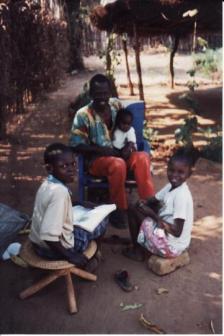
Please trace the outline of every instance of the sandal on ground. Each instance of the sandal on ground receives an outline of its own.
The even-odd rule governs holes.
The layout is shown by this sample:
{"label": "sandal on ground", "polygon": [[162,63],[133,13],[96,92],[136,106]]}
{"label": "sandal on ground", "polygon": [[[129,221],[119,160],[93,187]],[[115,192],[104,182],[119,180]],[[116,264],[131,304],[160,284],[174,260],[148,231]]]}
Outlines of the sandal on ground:
{"label": "sandal on ground", "polygon": [[139,249],[137,249],[132,247],[128,247],[122,250],[122,254],[128,258],[133,260],[136,261],[140,262],[145,260],[145,257],[143,252]]}
{"label": "sandal on ground", "polygon": [[125,270],[118,270],[114,275],[114,279],[115,281],[121,289],[127,292],[130,292],[134,290],[134,286],[130,283],[129,278],[128,272]]}

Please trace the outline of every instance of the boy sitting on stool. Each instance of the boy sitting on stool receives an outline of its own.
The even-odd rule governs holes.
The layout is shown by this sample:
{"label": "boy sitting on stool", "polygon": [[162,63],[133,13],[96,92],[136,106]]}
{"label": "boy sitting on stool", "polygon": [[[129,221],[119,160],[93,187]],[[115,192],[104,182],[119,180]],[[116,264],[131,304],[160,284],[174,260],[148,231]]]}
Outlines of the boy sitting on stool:
{"label": "boy sitting on stool", "polygon": [[31,232],[29,237],[33,244],[36,253],[45,258],[52,259],[65,259],[79,267],[83,267],[87,265],[88,260],[83,254],[87,247],[90,241],[95,239],[104,234],[108,223],[108,218],[105,218],[96,228],[92,233],[86,231],[78,227],[74,227],[72,209],[71,193],[66,184],[74,182],[76,163],[75,156],[71,148],[61,143],[55,143],[48,146],[44,153],[44,160],[47,171],[49,174],[46,180],[42,183],[37,192],[35,202],[31,227]]}

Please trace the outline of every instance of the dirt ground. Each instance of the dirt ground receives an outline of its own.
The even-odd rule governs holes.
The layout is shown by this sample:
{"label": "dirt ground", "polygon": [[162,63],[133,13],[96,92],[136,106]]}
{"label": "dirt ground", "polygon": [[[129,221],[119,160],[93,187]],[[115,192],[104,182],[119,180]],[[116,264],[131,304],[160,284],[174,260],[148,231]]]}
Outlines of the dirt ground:
{"label": "dirt ground", "polygon": [[[205,160],[199,160],[194,173],[189,180],[189,185],[193,195],[195,216],[191,245],[189,251],[191,261],[189,265],[161,278],[147,269],[147,261],[140,263],[129,260],[121,255],[122,245],[102,244],[103,259],[97,272],[98,278],[97,282],[93,283],[74,278],[79,311],[77,315],[69,315],[67,311],[66,293],[63,278],[23,302],[18,297],[18,293],[43,275],[39,270],[22,268],[9,261],[0,261],[1,272],[0,319],[0,333],[7,334],[143,334],[152,333],[138,322],[141,313],[149,320],[163,329],[169,334],[212,334],[211,321],[217,334],[222,333],[222,171],[221,165]],[[89,58],[85,63],[90,70],[65,79],[59,90],[50,94],[38,104],[31,105],[26,115],[14,117],[8,126],[9,138],[0,142],[0,179],[1,183],[0,194],[0,202],[31,215],[36,191],[45,174],[42,158],[43,150],[47,144],[57,141],[67,142],[70,125],[67,109],[68,105],[80,90],[84,82],[92,76],[95,70],[100,71],[103,65]],[[187,111],[179,104],[178,95],[186,90],[182,83],[186,80],[185,71],[190,62],[190,57],[177,56],[177,85],[175,90],[171,90],[167,84],[167,79],[163,64],[165,57],[152,55],[148,62],[143,61],[143,80],[145,84],[145,97],[150,125],[159,131],[158,137],[159,147],[153,153],[154,181],[157,191],[166,183],[166,149],[174,143],[173,131],[182,123]],[[202,126],[214,125],[214,122],[221,122],[222,106],[221,84],[202,80],[196,96],[201,108],[199,120]],[[116,284],[113,279],[114,272],[122,268],[128,270],[132,283],[137,286],[132,293],[123,292]],[[128,97],[122,65],[117,74],[120,98],[138,99],[138,96]],[[109,227],[107,236],[114,234],[129,238],[128,230],[119,230]],[[142,303],[142,307],[134,310],[122,311],[121,303],[126,304]],[[158,295],[157,288],[166,288],[169,292]],[[159,82],[155,81],[159,73],[164,78]],[[133,199],[138,196],[134,192],[128,196]],[[202,139],[196,136],[196,142],[201,143]],[[25,237],[20,236],[17,240],[22,241]],[[73,187],[75,193],[77,188]]]}

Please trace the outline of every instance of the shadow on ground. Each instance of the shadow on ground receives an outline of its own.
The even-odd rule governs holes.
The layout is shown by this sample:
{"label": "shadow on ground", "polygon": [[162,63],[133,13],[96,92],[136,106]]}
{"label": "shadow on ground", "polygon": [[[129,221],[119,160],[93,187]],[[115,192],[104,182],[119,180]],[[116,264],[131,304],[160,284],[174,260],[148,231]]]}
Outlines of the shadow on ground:
{"label": "shadow on ground", "polygon": [[[0,332],[4,334],[67,334],[111,334],[148,334],[149,330],[140,325],[139,320],[141,313],[149,320],[158,325],[168,333],[181,334],[207,334],[212,333],[210,325],[212,319],[216,333],[222,333],[222,284],[221,280],[222,270],[221,200],[222,196],[222,180],[221,167],[208,165],[196,170],[188,182],[194,198],[195,222],[190,250],[191,264],[161,278],[147,269],[147,261],[139,263],[126,259],[121,253],[122,245],[103,244],[102,248],[104,260],[100,265],[97,283],[92,283],[74,278],[74,282],[79,310],[78,315],[68,315],[66,293],[62,278],[29,299],[22,301],[18,298],[18,293],[40,278],[43,273],[38,270],[21,268],[10,261],[0,261],[1,273],[1,289],[0,304],[1,308]],[[36,191],[45,173],[42,163],[42,151],[49,142],[58,141],[67,142],[69,125],[66,113],[67,107],[80,87],[91,75],[86,75],[73,79],[69,78],[64,87],[52,94],[35,111],[22,118],[20,124],[13,124],[10,133],[20,142],[0,141],[1,176],[0,201],[6,204],[31,215]],[[146,92],[148,106],[158,106],[158,110],[151,108],[149,113],[153,124],[158,123],[159,111],[165,115],[170,113],[170,122],[174,120],[181,121],[182,113],[177,119],[175,106],[169,100],[175,99],[176,93],[167,98],[165,90],[159,86]],[[138,287],[130,293],[123,292],[116,284],[113,279],[114,272],[124,268],[129,272],[132,283]],[[166,183],[165,163],[164,158],[155,158],[154,180],[157,191]],[[142,303],[142,308],[122,312],[121,303],[126,304]],[[128,230],[119,230],[109,227],[107,235],[117,234],[123,237],[129,237]],[[166,120],[162,126],[165,138],[173,139]],[[159,295],[155,291],[161,287],[166,288],[169,293]],[[134,192],[129,196],[133,201],[138,195]],[[26,238],[20,236],[17,240],[21,241]],[[153,95],[158,92],[160,96]]]}

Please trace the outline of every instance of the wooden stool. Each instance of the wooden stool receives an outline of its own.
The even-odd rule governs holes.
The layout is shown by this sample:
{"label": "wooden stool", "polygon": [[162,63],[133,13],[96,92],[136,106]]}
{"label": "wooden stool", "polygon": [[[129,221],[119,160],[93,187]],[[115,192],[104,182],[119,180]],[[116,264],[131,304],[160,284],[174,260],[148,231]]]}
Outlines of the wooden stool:
{"label": "wooden stool", "polygon": [[[76,301],[74,289],[71,274],[74,274],[82,278],[96,282],[97,276],[83,270],[68,262],[63,260],[51,261],[44,259],[38,256],[34,251],[30,240],[27,240],[23,245],[21,249],[20,256],[28,265],[37,268],[49,270],[52,272],[43,278],[39,281],[28,288],[22,291],[18,296],[22,299],[28,298],[48,285],[53,282],[59,277],[64,276],[66,281],[66,285],[69,311],[72,314],[78,312]],[[91,241],[87,249],[83,254],[89,259],[94,255],[97,249],[97,245],[95,241]]]}

